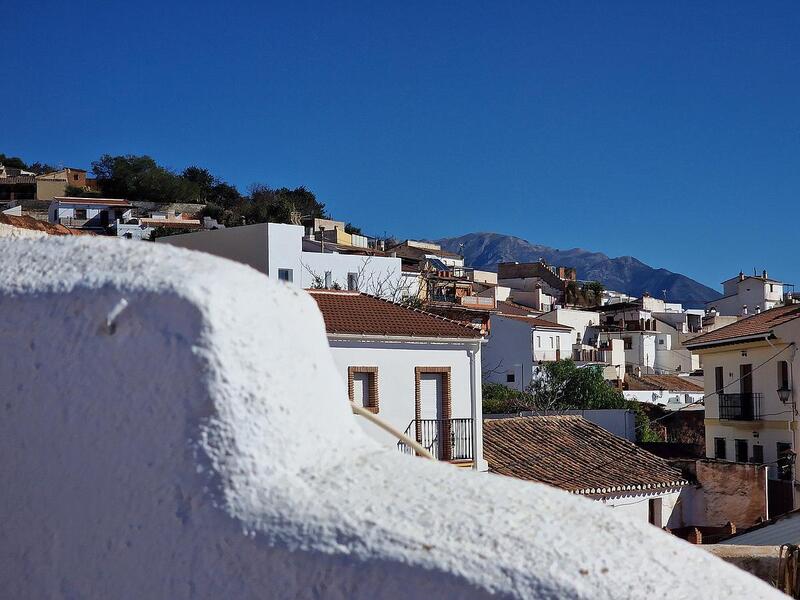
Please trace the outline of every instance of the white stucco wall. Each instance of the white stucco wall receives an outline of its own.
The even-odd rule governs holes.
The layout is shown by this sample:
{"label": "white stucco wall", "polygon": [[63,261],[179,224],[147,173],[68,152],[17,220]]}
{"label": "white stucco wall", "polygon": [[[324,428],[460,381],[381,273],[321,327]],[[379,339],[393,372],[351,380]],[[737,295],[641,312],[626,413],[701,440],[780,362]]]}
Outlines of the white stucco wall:
{"label": "white stucco wall", "polygon": [[[498,315],[492,315],[490,321],[490,335],[483,349],[483,374],[484,380],[494,383],[499,383],[518,390],[524,390],[531,382],[533,374],[533,359],[531,343],[531,326],[517,320],[504,318]],[[506,376],[510,373],[514,373],[514,382],[508,382]]]}
{"label": "white stucco wall", "polygon": [[738,316],[743,314],[743,306],[747,305],[749,315],[756,313],[756,307],[766,310],[772,308],[781,302],[783,297],[783,284],[762,280],[758,278],[747,277],[742,281],[736,280],[725,282],[724,289],[725,296],[705,304],[708,309],[715,308],[720,315]]}
{"label": "white stucco wall", "polygon": [[[349,367],[354,366],[378,367],[379,416],[403,432],[415,417],[415,367],[451,367],[451,418],[471,418],[473,413],[470,390],[470,369],[469,348],[478,349],[478,343],[460,344],[405,343],[375,342],[329,339],[331,352],[339,374],[346,385]],[[359,419],[369,435],[392,448],[396,447],[397,440],[373,425]],[[480,385],[480,352],[477,356],[478,385]],[[476,391],[476,398],[480,399],[480,387]]]}
{"label": "white stucco wall", "polygon": [[[384,449],[361,431],[348,406],[343,382],[327,345],[322,319],[312,299],[295,287],[279,285],[248,267],[165,245],[71,238],[0,241],[0,308],[7,317],[0,321],[2,418],[0,422],[0,515],[0,588],[8,598],[238,598],[459,599],[520,598],[632,599],[644,597],[781,598],[774,589],[712,556],[622,513],[543,485],[462,470]],[[59,270],[40,268],[44,264],[60,264]]]}
{"label": "white stucco wall", "polygon": [[566,308],[560,308],[541,315],[542,319],[558,324],[568,326],[573,328],[571,335],[571,344],[577,343],[579,334],[583,343],[588,343],[596,337],[594,329],[600,322],[600,313],[591,311],[584,311]]}
{"label": "white stucco wall", "polygon": [[666,490],[651,493],[630,493],[607,496],[596,500],[615,511],[621,512],[634,519],[647,523],[649,522],[649,501],[660,499],[660,518],[661,526],[676,528],[686,525],[682,511],[682,504],[680,500],[682,489]]}
{"label": "white stucco wall", "polygon": [[553,330],[537,326],[533,331],[532,345],[533,347],[533,358],[535,362],[550,361],[554,361],[558,359],[566,359],[572,357],[572,331]]}
{"label": "white stucco wall", "polygon": [[401,271],[401,259],[389,257],[350,255],[331,253],[302,252],[300,260],[302,264],[302,287],[309,288],[314,285],[314,275],[318,275],[324,281],[326,272],[330,272],[332,283],[336,283],[344,290],[348,290],[348,273],[355,273],[358,277],[358,289],[363,292],[401,300],[405,291],[405,297],[413,296],[418,290],[419,282],[403,278]]}

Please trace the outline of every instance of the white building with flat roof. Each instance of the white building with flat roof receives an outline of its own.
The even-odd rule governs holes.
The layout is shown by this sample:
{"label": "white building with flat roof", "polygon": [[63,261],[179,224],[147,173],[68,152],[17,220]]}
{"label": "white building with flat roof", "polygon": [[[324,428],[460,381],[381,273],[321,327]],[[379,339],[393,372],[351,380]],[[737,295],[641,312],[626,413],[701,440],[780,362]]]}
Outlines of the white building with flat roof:
{"label": "white building with flat roof", "polygon": [[759,275],[746,275],[742,272],[737,276],[723,282],[723,297],[706,303],[706,309],[715,310],[719,315],[736,316],[750,315],[773,308],[783,303],[784,295],[784,284],[777,280],[769,278],[766,269]]}
{"label": "white building with flat roof", "polygon": [[162,237],[156,241],[185,248],[204,252],[246,264],[267,275],[306,288],[324,288],[360,291],[401,301],[405,285],[401,270],[401,260],[395,257],[383,256],[373,251],[353,247],[351,252],[337,244],[326,244],[304,238],[304,226],[276,223],[257,224]]}

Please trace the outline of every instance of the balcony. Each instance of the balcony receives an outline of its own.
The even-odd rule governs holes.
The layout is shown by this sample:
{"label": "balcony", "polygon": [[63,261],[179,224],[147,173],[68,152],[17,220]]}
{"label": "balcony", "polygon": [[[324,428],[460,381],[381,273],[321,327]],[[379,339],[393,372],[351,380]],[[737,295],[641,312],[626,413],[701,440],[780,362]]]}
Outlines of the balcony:
{"label": "balcony", "polygon": [[[413,420],[406,429],[405,434],[418,442],[432,454],[437,460],[450,461],[462,461],[473,460],[473,418],[460,418],[458,419],[427,419]],[[412,455],[416,452],[400,440],[397,444],[399,452]]]}
{"label": "balcony", "polygon": [[461,306],[472,308],[485,309],[496,309],[495,299],[493,297],[473,296],[463,296],[459,298]]}
{"label": "balcony", "polygon": [[719,394],[719,418],[725,420],[752,421],[757,420],[761,420],[761,405],[764,394],[758,393],[740,393],[736,394]]}

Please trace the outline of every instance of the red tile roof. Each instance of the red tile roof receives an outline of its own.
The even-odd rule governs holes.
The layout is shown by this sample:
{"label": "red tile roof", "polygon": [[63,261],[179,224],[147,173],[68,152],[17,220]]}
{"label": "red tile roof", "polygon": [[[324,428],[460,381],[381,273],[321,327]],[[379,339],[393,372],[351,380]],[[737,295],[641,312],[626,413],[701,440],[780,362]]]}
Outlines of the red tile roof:
{"label": "red tile roof", "polygon": [[644,375],[638,376],[631,374],[625,375],[625,381],[631,391],[661,390],[672,391],[695,392],[703,392],[704,388],[684,377],[680,377],[675,375]]}
{"label": "red tile roof", "polygon": [[726,326],[695,337],[685,342],[686,347],[690,348],[701,347],[708,345],[721,345],[742,338],[769,335],[776,326],[800,317],[800,304],[790,304],[771,309],[745,318]]}
{"label": "red tile roof", "polygon": [[571,327],[551,322],[537,317],[507,314],[499,314],[497,316],[529,324],[531,327],[540,328],[546,328],[564,331],[572,331]]}
{"label": "red tile roof", "polygon": [[484,421],[484,453],[491,472],[526,480],[538,481],[578,494],[606,494],[631,490],[642,490],[677,487],[688,484],[681,472],[662,459],[626,440],[615,436],[605,429],[578,416],[535,416],[512,418],[488,419]]}
{"label": "red tile roof", "polygon": [[355,292],[312,289],[308,291],[316,301],[325,321],[326,331],[330,334],[351,334],[387,336],[479,339],[481,335],[480,331],[456,321],[366,294]]}

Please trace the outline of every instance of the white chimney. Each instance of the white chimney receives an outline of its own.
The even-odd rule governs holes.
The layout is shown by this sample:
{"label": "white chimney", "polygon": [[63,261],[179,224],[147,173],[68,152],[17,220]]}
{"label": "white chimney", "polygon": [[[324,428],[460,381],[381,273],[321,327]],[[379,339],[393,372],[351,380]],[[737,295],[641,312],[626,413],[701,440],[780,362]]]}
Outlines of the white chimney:
{"label": "white chimney", "polygon": [[742,315],[745,316],[748,314],[748,308],[746,304],[742,306]]}

